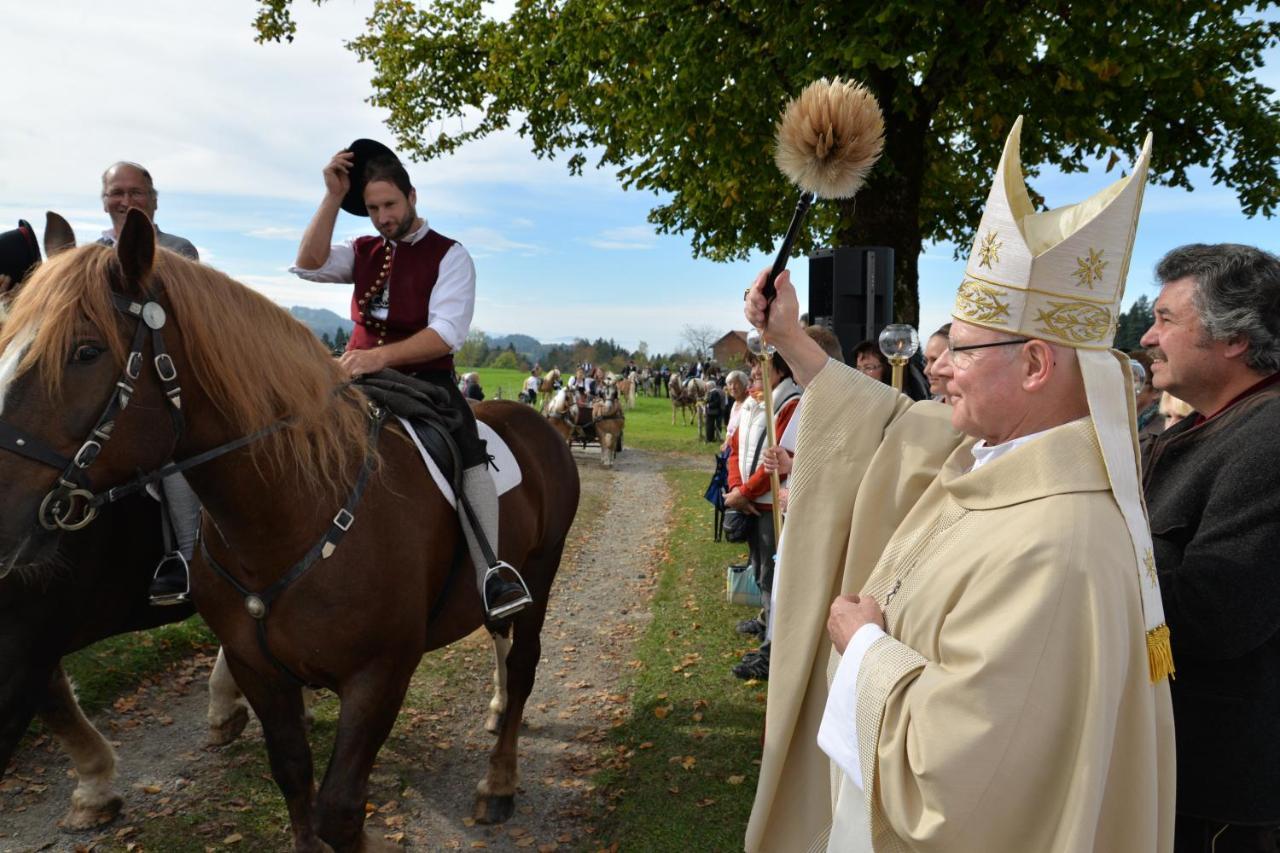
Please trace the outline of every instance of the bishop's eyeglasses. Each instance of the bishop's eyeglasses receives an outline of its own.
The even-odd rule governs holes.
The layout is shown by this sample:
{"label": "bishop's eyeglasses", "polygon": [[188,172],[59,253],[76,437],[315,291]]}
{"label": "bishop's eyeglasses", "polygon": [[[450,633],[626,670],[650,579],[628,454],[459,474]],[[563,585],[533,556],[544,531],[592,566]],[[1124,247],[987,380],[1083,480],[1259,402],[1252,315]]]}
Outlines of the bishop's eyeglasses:
{"label": "bishop's eyeglasses", "polygon": [[1021,338],[985,343],[956,346],[948,340],[948,353],[953,366],[961,370],[967,370],[972,366],[974,359],[971,351],[994,347],[1028,343],[1030,339]]}

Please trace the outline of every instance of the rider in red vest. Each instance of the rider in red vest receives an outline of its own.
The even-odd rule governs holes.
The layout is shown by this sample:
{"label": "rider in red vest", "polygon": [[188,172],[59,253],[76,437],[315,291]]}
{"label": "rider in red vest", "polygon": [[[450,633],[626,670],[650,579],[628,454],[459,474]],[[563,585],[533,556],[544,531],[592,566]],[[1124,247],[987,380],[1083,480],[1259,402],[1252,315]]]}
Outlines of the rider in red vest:
{"label": "rider in red vest", "polygon": [[[477,582],[490,619],[509,616],[532,602],[515,569],[500,561],[485,559],[478,537],[483,536],[496,556],[498,499],[487,465],[485,445],[476,432],[474,415],[458,389],[453,356],[467,336],[474,308],[476,270],[464,246],[432,229],[416,210],[416,193],[402,164],[391,150],[373,140],[359,140],[335,155],[323,171],[326,195],[304,234],[292,273],[310,281],[354,283],[350,314],[355,325],[341,363],[353,378],[390,368],[447,389],[454,405],[464,416],[468,427],[455,437],[463,461],[463,490],[480,522],[476,530],[463,515],[462,526],[476,571]],[[355,215],[370,217],[379,234],[330,245],[339,208]]]}

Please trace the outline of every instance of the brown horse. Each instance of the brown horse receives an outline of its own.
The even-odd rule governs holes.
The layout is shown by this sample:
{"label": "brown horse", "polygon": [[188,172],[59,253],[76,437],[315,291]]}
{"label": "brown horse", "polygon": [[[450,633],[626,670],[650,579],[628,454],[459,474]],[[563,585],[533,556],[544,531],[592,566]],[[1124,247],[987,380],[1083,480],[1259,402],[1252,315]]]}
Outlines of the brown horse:
{"label": "brown horse", "polygon": [[[99,523],[76,537],[66,537],[45,564],[21,563],[0,570],[0,772],[5,768],[32,719],[36,715],[72,761],[77,779],[69,810],[59,825],[70,830],[88,829],[112,821],[125,802],[114,788],[116,752],[80,709],[59,659],[106,637],[187,619],[194,611],[190,605],[160,608],[148,606],[147,588],[162,553],[160,505],[145,495],[136,495],[105,509]],[[210,739],[224,744],[238,735],[243,726],[225,726],[235,709],[236,688],[229,676],[210,679]],[[61,216],[49,212],[43,246],[48,257],[75,246],[73,230]],[[15,283],[0,286],[0,328],[3,324]]]}
{"label": "brown horse", "polygon": [[537,403],[536,407],[541,411],[545,411],[547,405],[550,399],[556,392],[556,385],[559,381],[561,373],[558,368],[553,368],[545,373],[539,383]]}
{"label": "brown horse", "polygon": [[[223,643],[230,671],[262,722],[272,769],[288,807],[296,851],[380,849],[390,845],[363,830],[368,776],[423,652],[467,636],[484,621],[456,516],[399,428],[386,428],[375,456],[376,415],[358,391],[341,388],[344,377],[314,336],[279,308],[220,273],[155,248],[153,227],[143,214],[131,210],[115,251],[94,244],[63,254],[42,266],[15,300],[0,337],[0,420],[59,459],[76,457],[60,484],[47,463],[14,455],[0,460],[0,566],[48,552],[65,530],[92,520],[90,489],[127,483],[137,470],[155,470],[167,459],[226,451],[186,473],[205,509],[205,556],[193,565],[193,594],[198,608]],[[541,650],[539,635],[551,586],[578,501],[577,470],[565,445],[537,414],[514,402],[492,402],[476,406],[476,414],[506,441],[521,466],[522,482],[502,497],[499,556],[520,567],[536,603],[494,630],[511,634],[495,644],[499,654],[498,739],[477,794],[476,819],[500,823],[514,812],[517,737]],[[342,699],[337,736],[324,780],[317,793],[303,722],[302,683],[330,688]],[[84,441],[108,413],[110,440]],[[233,443],[267,428],[276,430],[243,447]]]}
{"label": "brown horse", "polygon": [[610,468],[620,447],[625,424],[625,418],[620,399],[619,389],[616,385],[610,387],[605,393],[604,397],[595,401],[591,409],[592,421],[601,450],[601,460],[603,467]]}

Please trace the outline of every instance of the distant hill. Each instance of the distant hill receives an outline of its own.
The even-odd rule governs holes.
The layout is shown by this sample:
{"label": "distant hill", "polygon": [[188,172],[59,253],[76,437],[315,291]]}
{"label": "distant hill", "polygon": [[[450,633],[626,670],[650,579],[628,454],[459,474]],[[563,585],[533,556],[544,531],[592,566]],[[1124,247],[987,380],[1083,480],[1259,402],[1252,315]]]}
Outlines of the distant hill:
{"label": "distant hill", "polygon": [[349,335],[354,325],[350,319],[341,316],[327,309],[293,306],[289,310],[293,317],[309,327],[316,336],[328,335],[332,339],[339,328]]}
{"label": "distant hill", "polygon": [[538,362],[544,358],[551,345],[542,343],[530,336],[521,334],[512,334],[496,336],[486,334],[486,341],[491,348],[504,349],[511,344],[516,352],[532,362]]}
{"label": "distant hill", "polygon": [[[339,328],[349,335],[355,324],[349,319],[327,309],[293,306],[289,310],[293,317],[309,327],[316,336],[328,335],[332,339]],[[542,360],[554,344],[545,344],[530,336],[521,334],[511,334],[496,336],[485,334],[486,342],[491,349],[505,349],[509,344],[513,346],[516,352],[533,362]]]}

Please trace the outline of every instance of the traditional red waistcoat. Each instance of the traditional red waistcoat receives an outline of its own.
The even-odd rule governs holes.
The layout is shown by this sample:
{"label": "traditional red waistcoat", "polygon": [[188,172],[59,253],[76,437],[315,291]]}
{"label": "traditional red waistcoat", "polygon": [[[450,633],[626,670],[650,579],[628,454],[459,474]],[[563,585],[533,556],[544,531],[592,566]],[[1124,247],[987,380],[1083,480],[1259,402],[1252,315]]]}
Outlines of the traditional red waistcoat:
{"label": "traditional red waistcoat", "polygon": [[[369,349],[403,340],[427,327],[430,296],[437,281],[442,260],[455,241],[431,230],[416,243],[399,242],[393,245],[379,236],[365,236],[354,241],[354,288],[351,306],[351,317],[355,325],[346,349],[351,350]],[[397,365],[396,370],[407,373],[429,370],[453,371],[453,355],[447,354],[429,362]],[[371,302],[386,285],[390,287],[389,311],[385,320],[372,317]]]}

